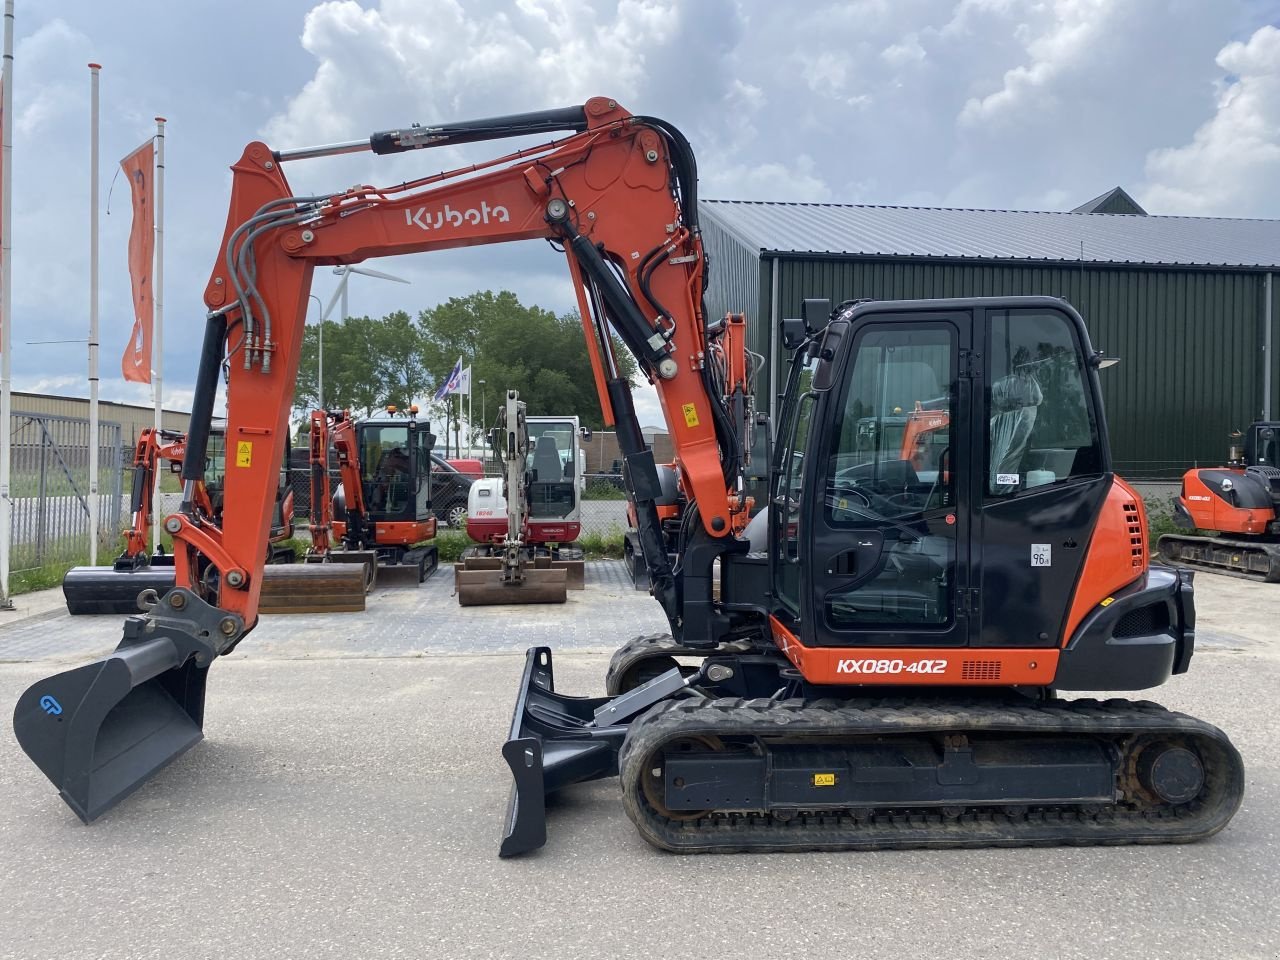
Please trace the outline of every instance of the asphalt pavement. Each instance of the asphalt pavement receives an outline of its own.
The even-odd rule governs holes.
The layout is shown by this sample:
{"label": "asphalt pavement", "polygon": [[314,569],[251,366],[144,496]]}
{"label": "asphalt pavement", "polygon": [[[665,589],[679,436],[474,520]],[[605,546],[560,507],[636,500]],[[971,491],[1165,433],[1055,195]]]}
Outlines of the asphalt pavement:
{"label": "asphalt pavement", "polygon": [[[371,606],[322,644],[302,617],[274,618],[210,673],[204,741],[91,827],[82,827],[5,731],[0,733],[0,958],[268,958],[672,957],[1209,958],[1272,958],[1280,955],[1276,892],[1280,884],[1280,763],[1274,705],[1280,684],[1280,587],[1199,576],[1202,641],[1190,673],[1145,696],[1219,724],[1232,735],[1249,768],[1245,804],[1227,829],[1207,842],[1189,846],[682,857],[657,852],[641,841],[620,807],[616,781],[605,781],[566,790],[549,810],[549,844],[535,855],[503,862],[496,853],[510,777],[497,751],[506,733],[523,659],[508,646],[508,622],[570,638],[555,658],[557,690],[602,692],[607,649],[652,626],[654,601],[622,591],[606,568],[593,574],[595,586],[563,608],[490,609],[455,623],[448,650],[403,625],[427,591]],[[0,664],[0,704],[11,704],[26,685],[77,655],[64,650],[37,661]],[[55,617],[28,625],[70,636],[114,626],[112,619]],[[27,624],[0,625],[0,656]]]}

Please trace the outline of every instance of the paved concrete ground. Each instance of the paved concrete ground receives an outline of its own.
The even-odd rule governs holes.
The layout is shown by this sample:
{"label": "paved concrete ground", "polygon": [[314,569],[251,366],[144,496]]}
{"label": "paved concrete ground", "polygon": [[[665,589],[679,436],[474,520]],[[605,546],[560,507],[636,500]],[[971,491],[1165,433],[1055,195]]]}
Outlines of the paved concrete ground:
{"label": "paved concrete ground", "polygon": [[[517,639],[493,641],[497,609],[467,619],[448,656],[431,655],[446,639],[398,621],[447,612],[424,604],[426,591],[350,616],[345,638],[321,644],[297,638],[299,618],[275,618],[211,674],[205,741],[89,829],[79,825],[5,732],[0,731],[0,958],[515,957],[835,957],[1274,958],[1280,950],[1275,894],[1280,877],[1280,753],[1274,704],[1280,684],[1280,588],[1202,575],[1198,581],[1203,643],[1190,673],[1158,691],[1160,701],[1218,723],[1230,732],[1249,766],[1246,802],[1229,828],[1209,842],[1185,847],[1012,850],[681,858],[655,852],[640,840],[622,812],[612,780],[571,789],[550,811],[548,847],[525,860],[499,861],[495,852],[509,783],[497,749],[506,732],[522,657],[451,652],[463,647],[498,654]],[[646,600],[602,588],[558,612],[589,623],[556,627],[554,614],[519,612],[535,631],[558,631],[580,647],[610,648],[653,622],[640,620]],[[599,693],[606,656],[571,650],[556,656],[559,689]],[[0,704],[11,704],[24,686],[50,670],[48,662],[0,664]],[[15,628],[0,628],[0,650]]]}

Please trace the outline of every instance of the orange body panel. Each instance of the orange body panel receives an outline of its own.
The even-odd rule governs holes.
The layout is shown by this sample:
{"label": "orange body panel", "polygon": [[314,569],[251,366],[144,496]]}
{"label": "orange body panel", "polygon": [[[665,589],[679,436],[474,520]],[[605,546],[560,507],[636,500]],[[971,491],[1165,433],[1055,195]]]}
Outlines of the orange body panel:
{"label": "orange body panel", "polygon": [[[375,546],[402,546],[406,547],[435,538],[437,531],[437,522],[435,517],[422,521],[375,522]],[[333,526],[336,538],[341,539],[345,536],[346,524],[342,521],[334,521]]]}
{"label": "orange body panel", "polygon": [[[1204,482],[1197,468],[1187,472],[1183,477],[1181,502],[1194,521],[1197,528],[1228,533],[1255,535],[1266,533],[1268,524],[1277,518],[1273,510],[1235,507]],[[1243,477],[1245,472],[1242,468],[1220,467],[1216,471],[1227,471]]]}
{"label": "orange body panel", "polygon": [[1148,567],[1148,551],[1145,510],[1140,496],[1121,478],[1115,477],[1105,499],[1094,529],[1060,640],[1061,645],[1065,647],[1083,619],[1104,600],[1145,573]]}
{"label": "orange body panel", "polygon": [[910,685],[1049,686],[1055,676],[1060,652],[1053,648],[1032,649],[947,647],[943,648],[806,647],[775,617],[769,617],[773,640],[782,652],[810,683],[828,685]]}

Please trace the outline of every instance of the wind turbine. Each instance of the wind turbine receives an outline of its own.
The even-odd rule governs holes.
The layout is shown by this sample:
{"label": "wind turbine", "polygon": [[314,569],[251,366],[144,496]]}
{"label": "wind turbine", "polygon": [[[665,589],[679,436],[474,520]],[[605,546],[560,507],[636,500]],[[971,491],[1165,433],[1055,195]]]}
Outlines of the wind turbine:
{"label": "wind turbine", "polygon": [[341,300],[341,316],[344,321],[348,315],[348,298],[347,293],[350,276],[356,274],[384,280],[407,284],[412,282],[400,277],[367,268],[350,265],[341,265],[333,268],[333,273],[342,276],[327,305],[323,306],[319,320],[318,341],[318,399],[320,408],[324,409],[323,378],[323,324],[329,317],[338,301]]}

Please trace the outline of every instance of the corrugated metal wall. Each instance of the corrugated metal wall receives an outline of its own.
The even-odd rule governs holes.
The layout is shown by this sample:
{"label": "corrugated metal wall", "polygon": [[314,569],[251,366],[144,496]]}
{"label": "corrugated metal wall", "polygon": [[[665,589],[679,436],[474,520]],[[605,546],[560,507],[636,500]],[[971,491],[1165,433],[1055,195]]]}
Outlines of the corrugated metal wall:
{"label": "corrugated metal wall", "polygon": [[723,228],[714,217],[703,214],[701,222],[705,248],[710,255],[709,282],[706,297],[708,319],[713,320],[729,313],[745,313],[748,318],[751,349],[764,356],[768,349],[768,325],[755,316],[761,288],[761,263],[757,253]]}
{"label": "corrugated metal wall", "polygon": [[[1263,273],[1208,271],[877,260],[783,258],[779,301],[783,315],[795,314],[803,297],[898,299],[1037,294],[1063,296],[1084,315],[1095,347],[1123,361],[1102,373],[1113,454],[1118,470],[1134,478],[1176,476],[1193,463],[1218,463],[1224,455],[1226,434],[1260,416],[1263,404]],[[768,326],[769,300],[759,278],[770,270],[768,258],[753,272],[735,265],[744,289],[761,291],[750,321],[761,334]],[[717,263],[736,261],[732,246],[710,242]],[[1273,313],[1280,322],[1280,283],[1273,282]],[[1274,349],[1280,350],[1280,329],[1273,329]],[[1273,415],[1280,417],[1280,407],[1273,398]],[[1280,391],[1280,383],[1273,383],[1273,395]]]}
{"label": "corrugated metal wall", "polygon": [[[87,399],[62,397],[15,391],[12,395],[12,410],[18,412],[76,418],[89,418],[89,403]],[[101,421],[112,421],[121,425],[123,445],[133,448],[140,430],[154,424],[154,411],[150,408],[133,405],[99,401],[99,416]],[[189,413],[167,410],[162,412],[164,428],[178,431],[186,431],[189,423]]]}

